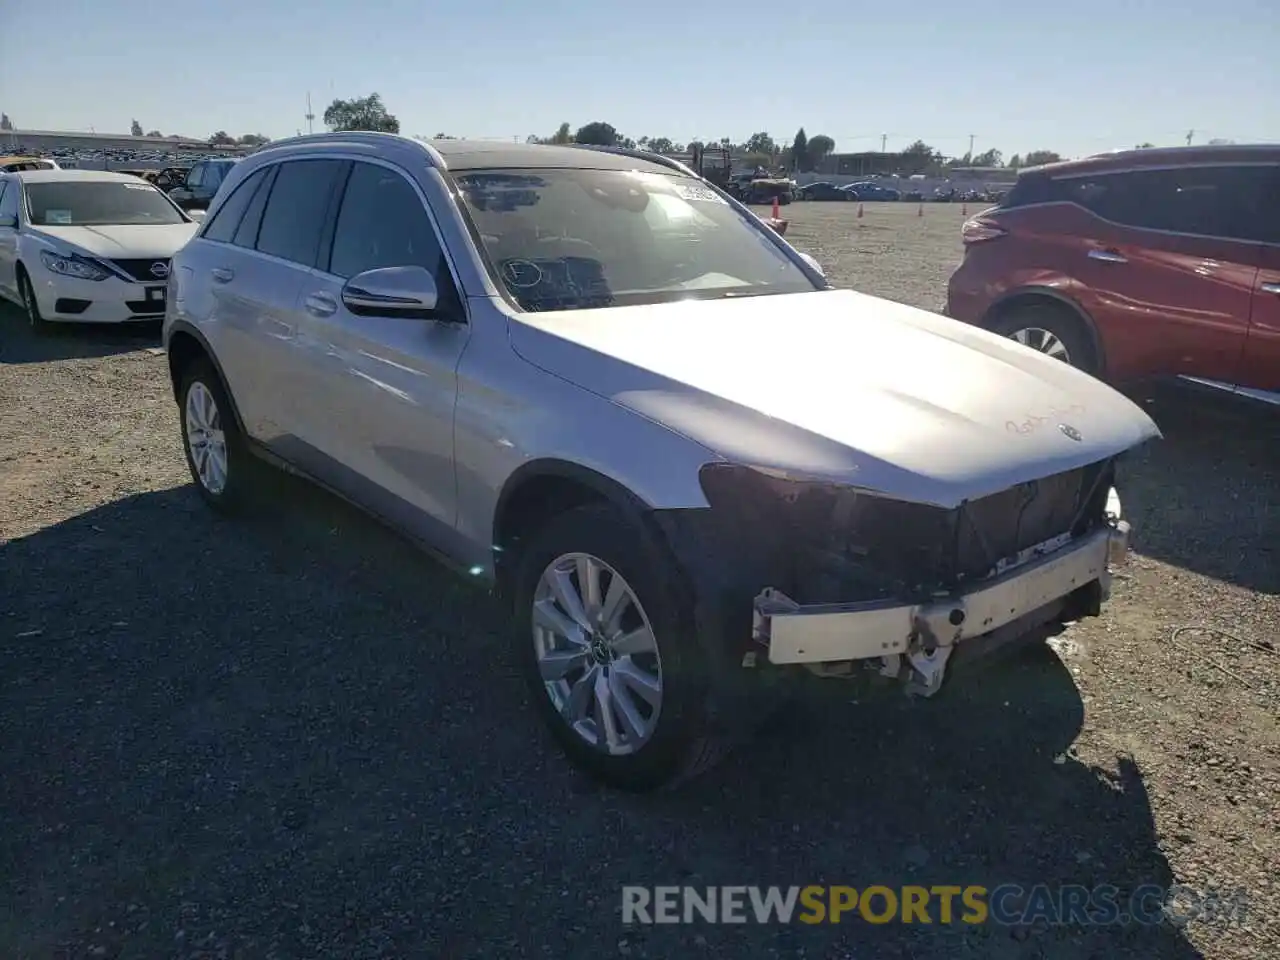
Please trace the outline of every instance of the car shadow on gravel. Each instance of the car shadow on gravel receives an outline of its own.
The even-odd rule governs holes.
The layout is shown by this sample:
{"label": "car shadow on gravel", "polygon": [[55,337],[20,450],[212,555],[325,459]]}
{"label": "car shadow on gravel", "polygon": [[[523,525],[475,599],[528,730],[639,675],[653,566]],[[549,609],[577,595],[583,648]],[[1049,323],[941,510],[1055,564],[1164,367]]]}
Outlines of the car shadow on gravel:
{"label": "car shadow on gravel", "polygon": [[1266,594],[1280,594],[1280,442],[1280,418],[1273,410],[1187,389],[1161,385],[1132,393],[1161,428],[1164,438],[1145,445],[1122,466],[1120,492],[1125,512],[1135,526],[1134,546],[1137,552],[1182,568]]}
{"label": "car shadow on gravel", "polygon": [[40,363],[72,359],[96,358],[160,347],[160,322],[152,321],[107,325],[89,324],[53,324],[47,333],[36,334],[31,329],[23,312],[10,304],[0,301],[0,365],[11,364]]}
{"label": "car shadow on gravel", "polygon": [[1139,768],[1121,757],[1115,777],[1070,757],[1085,709],[1067,668],[1044,646],[956,681],[938,700],[855,704],[846,681],[815,681],[775,727],[703,778],[673,793],[639,798],[603,790],[572,772],[547,743],[510,660],[510,638],[496,606],[369,521],[314,488],[281,477],[282,489],[247,521],[215,518],[190,487],[128,497],[0,547],[5,663],[0,693],[0,956],[421,956],[650,957],[719,956],[1080,958],[1199,956],[1172,925],[1032,928],[938,923],[878,926],[847,916],[841,924],[622,926],[623,884],[1033,885],[1170,884]]}

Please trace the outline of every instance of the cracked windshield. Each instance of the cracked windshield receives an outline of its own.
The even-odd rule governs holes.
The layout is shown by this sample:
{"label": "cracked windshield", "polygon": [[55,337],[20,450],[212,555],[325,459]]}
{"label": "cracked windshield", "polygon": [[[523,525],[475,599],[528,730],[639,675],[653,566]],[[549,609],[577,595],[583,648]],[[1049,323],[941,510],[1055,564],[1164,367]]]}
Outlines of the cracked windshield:
{"label": "cracked windshield", "polygon": [[1280,234],[1280,6],[1272,2],[1034,5],[673,4],[414,5],[401,0],[109,5],[0,3],[0,832],[0,960],[463,960],[756,960],[1275,960],[1280,944]]}

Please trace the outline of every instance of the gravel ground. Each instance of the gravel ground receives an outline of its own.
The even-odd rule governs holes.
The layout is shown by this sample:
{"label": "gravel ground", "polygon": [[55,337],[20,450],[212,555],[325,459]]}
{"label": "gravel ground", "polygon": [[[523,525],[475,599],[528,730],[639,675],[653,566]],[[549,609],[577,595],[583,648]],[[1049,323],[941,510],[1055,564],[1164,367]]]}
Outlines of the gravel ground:
{"label": "gravel ground", "polygon": [[[543,737],[508,660],[502,620],[487,598],[459,584],[388,533],[326,496],[285,478],[258,517],[234,523],[213,518],[188,484],[156,332],[73,331],[35,343],[15,311],[0,307],[0,730],[0,957],[601,957],[1020,958],[1262,958],[1280,955],[1280,707],[1277,420],[1196,398],[1141,394],[1167,434],[1133,461],[1122,489],[1139,544],[1106,615],[957,683],[930,703],[855,704],[841,681],[815,682],[795,712],[708,776],[677,793],[647,797],[613,795],[572,774]],[[622,927],[621,884],[988,884],[1000,882],[1245,889],[1248,924],[1025,928],[902,925]],[[958,208],[889,206],[794,205],[786,209],[795,243],[819,256],[839,284],[932,308],[958,255]]]}

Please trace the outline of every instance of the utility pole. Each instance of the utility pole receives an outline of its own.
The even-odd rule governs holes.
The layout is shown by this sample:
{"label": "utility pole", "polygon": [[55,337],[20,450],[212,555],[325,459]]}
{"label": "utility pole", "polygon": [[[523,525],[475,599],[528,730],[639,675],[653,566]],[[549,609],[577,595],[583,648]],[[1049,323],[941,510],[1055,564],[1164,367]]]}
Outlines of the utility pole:
{"label": "utility pole", "polygon": [[887,138],[887,134],[882,134],[882,146],[881,153],[885,153],[886,151]]}
{"label": "utility pole", "polygon": [[1186,139],[1186,146],[1191,146],[1193,137],[1195,131],[1193,129],[1188,132]]}
{"label": "utility pole", "polygon": [[974,142],[975,140],[975,135],[971,134],[969,136],[969,148],[967,156],[969,162],[972,162]]}
{"label": "utility pole", "polygon": [[305,115],[308,125],[308,134],[313,134],[313,125],[314,115],[312,110],[310,94],[308,91],[306,99],[307,101],[307,111]]}

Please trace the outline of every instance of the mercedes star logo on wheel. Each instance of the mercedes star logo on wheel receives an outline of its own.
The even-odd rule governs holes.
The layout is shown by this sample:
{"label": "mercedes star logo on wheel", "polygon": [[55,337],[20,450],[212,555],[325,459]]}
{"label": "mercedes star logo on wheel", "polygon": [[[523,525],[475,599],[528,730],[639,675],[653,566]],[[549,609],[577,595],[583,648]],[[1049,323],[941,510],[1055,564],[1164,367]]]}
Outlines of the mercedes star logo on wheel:
{"label": "mercedes star logo on wheel", "polygon": [[169,273],[169,267],[164,261],[158,261],[152,264],[149,271],[154,278],[161,279],[166,278]]}
{"label": "mercedes star logo on wheel", "polygon": [[1080,443],[1083,439],[1082,434],[1075,428],[1067,424],[1059,424],[1059,430],[1069,439]]}

